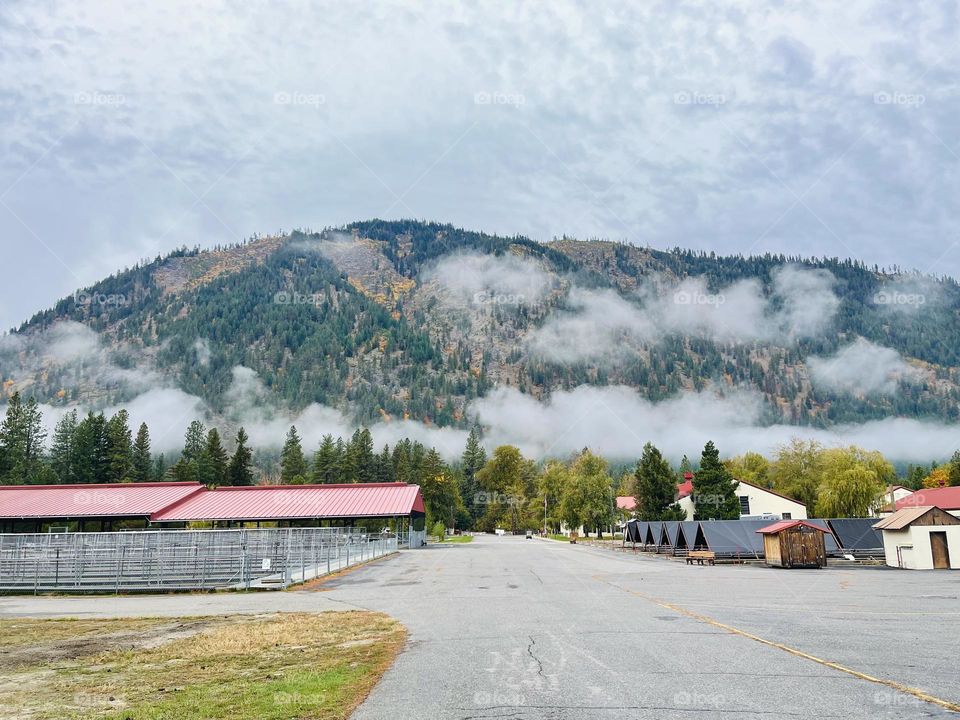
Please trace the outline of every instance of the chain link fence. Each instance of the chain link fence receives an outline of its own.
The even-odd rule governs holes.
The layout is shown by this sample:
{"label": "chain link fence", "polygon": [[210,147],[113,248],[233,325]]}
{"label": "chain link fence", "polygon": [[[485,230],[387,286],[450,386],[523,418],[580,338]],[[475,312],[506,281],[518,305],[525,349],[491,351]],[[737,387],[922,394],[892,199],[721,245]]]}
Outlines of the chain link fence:
{"label": "chain link fence", "polygon": [[0,591],[26,593],[57,592],[145,592],[219,589],[282,588],[391,553],[414,538],[372,534],[356,528],[287,528],[283,529],[181,530],[46,534],[0,534]]}

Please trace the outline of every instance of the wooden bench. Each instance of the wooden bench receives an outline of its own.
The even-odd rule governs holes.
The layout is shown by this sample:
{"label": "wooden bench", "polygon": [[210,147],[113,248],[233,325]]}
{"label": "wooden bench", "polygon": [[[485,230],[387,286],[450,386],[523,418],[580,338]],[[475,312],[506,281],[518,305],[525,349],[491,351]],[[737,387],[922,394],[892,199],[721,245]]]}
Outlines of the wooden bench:
{"label": "wooden bench", "polygon": [[687,556],[686,563],[691,565],[695,563],[703,566],[705,561],[710,565],[715,565],[715,553],[712,551],[690,551]]}

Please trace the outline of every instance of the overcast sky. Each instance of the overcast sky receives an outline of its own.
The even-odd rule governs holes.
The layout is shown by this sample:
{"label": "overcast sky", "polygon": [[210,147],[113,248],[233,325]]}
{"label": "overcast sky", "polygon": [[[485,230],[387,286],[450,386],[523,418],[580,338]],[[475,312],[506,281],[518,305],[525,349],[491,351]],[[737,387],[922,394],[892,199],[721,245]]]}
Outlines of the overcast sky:
{"label": "overcast sky", "polygon": [[8,328],[64,295],[142,257],[185,245],[230,243],[251,235],[377,217],[416,217],[540,239],[561,235],[614,238],[656,247],[686,246],[725,253],[775,251],[848,256],[940,273],[960,274],[958,20],[956,2],[622,2],[467,3],[307,3],[54,2],[5,0],[0,6],[0,231],[3,248],[0,328]]}

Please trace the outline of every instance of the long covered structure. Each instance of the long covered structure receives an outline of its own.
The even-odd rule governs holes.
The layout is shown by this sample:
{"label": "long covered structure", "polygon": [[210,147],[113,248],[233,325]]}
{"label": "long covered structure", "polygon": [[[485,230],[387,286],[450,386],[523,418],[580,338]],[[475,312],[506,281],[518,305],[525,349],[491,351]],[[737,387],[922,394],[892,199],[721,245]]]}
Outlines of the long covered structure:
{"label": "long covered structure", "polygon": [[377,483],[338,485],[275,485],[208,489],[197,483],[161,482],[157,483],[84,485],[15,486],[0,487],[0,531],[7,533],[76,532],[161,528],[182,529],[197,525],[221,528],[316,527],[362,527],[373,533],[386,528],[418,547],[424,537],[425,506],[419,486],[402,483]]}

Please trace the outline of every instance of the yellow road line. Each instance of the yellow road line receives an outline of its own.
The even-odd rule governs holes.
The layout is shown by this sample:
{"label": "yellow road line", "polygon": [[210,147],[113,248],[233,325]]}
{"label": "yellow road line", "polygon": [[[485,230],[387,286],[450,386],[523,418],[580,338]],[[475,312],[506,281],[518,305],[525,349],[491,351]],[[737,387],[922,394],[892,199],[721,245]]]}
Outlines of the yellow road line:
{"label": "yellow road line", "polygon": [[766,639],[679,606],[639,592],[622,587],[604,580],[599,576],[593,576],[594,579],[690,618],[779,650],[870,682],[876,683],[913,696],[925,702],[937,705],[953,712],[960,712],[960,704],[931,695],[919,689],[911,687],[895,681],[875,677],[774,641]]}

